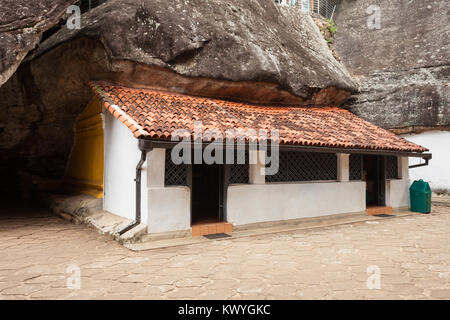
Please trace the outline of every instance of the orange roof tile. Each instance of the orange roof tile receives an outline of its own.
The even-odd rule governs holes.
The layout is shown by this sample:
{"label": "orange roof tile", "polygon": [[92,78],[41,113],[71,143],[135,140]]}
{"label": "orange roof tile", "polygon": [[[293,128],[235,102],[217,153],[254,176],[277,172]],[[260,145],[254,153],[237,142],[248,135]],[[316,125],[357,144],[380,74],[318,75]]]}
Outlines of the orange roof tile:
{"label": "orange roof tile", "polygon": [[276,129],[279,133],[278,143],[282,144],[357,149],[367,149],[406,152],[423,152],[427,149],[397,136],[390,132],[364,120],[346,110],[336,107],[324,107],[266,106],[208,98],[185,95],[149,89],[141,89],[129,88],[103,83],[90,83],[91,87],[104,106],[108,110],[131,130],[136,137],[145,137],[153,139],[164,140],[170,139],[175,129],[187,129],[190,133],[194,133],[194,121],[201,121],[204,131],[208,129],[219,130],[225,138],[226,129],[256,129],[256,133],[246,138],[251,141],[263,139],[258,133],[260,129],[270,131]]}

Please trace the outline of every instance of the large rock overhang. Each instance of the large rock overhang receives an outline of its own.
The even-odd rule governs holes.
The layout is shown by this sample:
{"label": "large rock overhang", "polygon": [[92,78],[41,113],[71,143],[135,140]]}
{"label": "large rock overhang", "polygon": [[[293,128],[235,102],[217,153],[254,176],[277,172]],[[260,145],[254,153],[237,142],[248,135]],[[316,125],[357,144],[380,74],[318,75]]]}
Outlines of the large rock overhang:
{"label": "large rock overhang", "polygon": [[[290,94],[297,103],[338,105],[345,101],[357,87],[343,66],[335,60],[311,17],[296,8],[275,5],[271,0],[251,0],[213,1],[179,1],[172,3],[160,0],[118,1],[112,0],[82,16],[82,29],[70,30],[64,28],[42,44],[32,57],[35,58],[61,45],[82,38],[96,39],[102,43],[112,65],[105,66],[115,71],[125,71],[127,62],[148,67],[160,68],[188,78],[235,82],[250,88],[249,93],[241,92],[233,97],[245,100],[283,101],[282,97],[273,96],[255,97],[252,86],[273,86],[284,95]],[[126,79],[128,85],[149,86],[171,86],[148,78],[139,65],[135,77]],[[180,82],[180,86],[172,86],[171,90],[194,94]],[[203,95],[209,95],[202,87],[199,91]]]}
{"label": "large rock overhang", "polygon": [[294,8],[278,6],[270,0],[203,1],[199,0],[170,2],[157,0],[111,0],[82,16],[82,29],[70,31],[65,27],[44,42],[24,62],[15,74],[0,88],[1,106],[4,111],[0,123],[2,134],[0,138],[0,165],[11,172],[21,170],[44,177],[60,177],[64,172],[65,164],[73,142],[73,123],[92,97],[88,82],[92,80],[105,80],[131,87],[165,89],[176,92],[259,103],[275,102],[279,104],[320,105],[340,105],[357,89],[344,67],[335,60],[311,17]]}

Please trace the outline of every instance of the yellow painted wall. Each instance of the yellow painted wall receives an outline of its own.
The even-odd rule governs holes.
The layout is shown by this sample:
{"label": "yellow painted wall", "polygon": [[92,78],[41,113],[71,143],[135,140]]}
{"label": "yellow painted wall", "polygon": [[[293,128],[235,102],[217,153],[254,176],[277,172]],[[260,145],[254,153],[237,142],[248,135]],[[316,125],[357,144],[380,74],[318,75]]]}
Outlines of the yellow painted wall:
{"label": "yellow painted wall", "polygon": [[103,195],[104,150],[102,110],[101,104],[97,98],[94,98],[75,122],[75,131],[74,144],[67,164],[64,182],[65,187],[73,191],[92,195],[100,199]]}

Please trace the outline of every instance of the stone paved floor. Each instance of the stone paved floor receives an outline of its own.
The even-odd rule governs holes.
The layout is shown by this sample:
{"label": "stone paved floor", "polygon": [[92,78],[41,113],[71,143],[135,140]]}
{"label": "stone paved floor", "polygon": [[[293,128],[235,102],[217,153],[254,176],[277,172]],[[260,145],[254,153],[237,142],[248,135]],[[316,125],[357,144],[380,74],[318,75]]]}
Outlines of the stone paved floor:
{"label": "stone paved floor", "polygon": [[[434,206],[432,214],[410,216],[316,229],[221,241],[213,241],[205,244],[137,252],[132,252],[93,230],[66,222],[41,210],[19,209],[2,209],[0,215],[0,299],[104,299],[108,298],[143,299],[177,299],[182,298],[205,299],[246,299],[409,299],[450,299],[450,206]],[[380,271],[380,289],[367,289],[368,270]],[[80,290],[66,285],[76,286],[76,273],[66,273],[77,268],[81,271]],[[376,286],[377,274],[370,277],[369,285]]]}

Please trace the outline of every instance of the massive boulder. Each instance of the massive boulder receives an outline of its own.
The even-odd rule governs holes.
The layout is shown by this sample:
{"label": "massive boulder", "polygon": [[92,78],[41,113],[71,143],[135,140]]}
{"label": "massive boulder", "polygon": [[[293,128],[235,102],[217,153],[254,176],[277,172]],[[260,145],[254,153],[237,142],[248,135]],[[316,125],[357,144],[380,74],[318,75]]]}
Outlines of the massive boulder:
{"label": "massive boulder", "polygon": [[[103,67],[113,80],[125,82],[129,85],[169,88],[173,90],[203,95],[223,96],[263,102],[291,102],[307,104],[341,104],[348,96],[348,92],[354,90],[354,84],[347,72],[331,55],[311,17],[294,8],[276,5],[272,0],[241,0],[219,1],[186,0],[169,2],[162,0],[112,0],[83,16],[81,30],[62,30],[40,46],[34,57],[82,38],[96,39],[104,46],[110,64]],[[232,82],[219,84],[222,89],[208,88],[207,84],[190,83],[192,78]],[[261,82],[257,84],[244,83],[243,90],[226,88],[237,85],[233,82]],[[158,76],[147,76],[162,69],[165,74],[163,82]],[[180,83],[176,78],[181,79],[180,75],[190,78]]]}
{"label": "massive boulder", "polygon": [[36,175],[56,177],[61,176],[73,142],[73,122],[93,96],[86,83],[91,80],[105,80],[129,86],[157,88],[191,94],[235,99],[263,103],[330,104],[339,105],[357,88],[346,69],[334,59],[312,18],[296,8],[275,5],[273,0],[180,0],[176,1],[154,0],[111,0],[81,16],[81,29],[68,30],[65,26],[41,44],[24,62],[12,78],[0,88],[0,165],[10,170],[11,165]]}
{"label": "massive boulder", "polygon": [[30,1],[4,0],[0,0],[0,87],[14,73],[21,62],[30,50],[34,49],[39,42],[43,33],[55,25],[66,12],[67,7],[78,0],[52,0]]}
{"label": "massive boulder", "polygon": [[376,124],[399,133],[416,132],[432,129],[448,129],[450,125],[450,88],[449,84],[450,74],[450,26],[448,18],[450,11],[447,0],[412,1],[408,0],[391,1],[387,0],[342,0],[339,6],[336,18],[338,29],[334,44],[342,62],[359,82],[360,92],[352,97],[346,105],[351,111]]}

